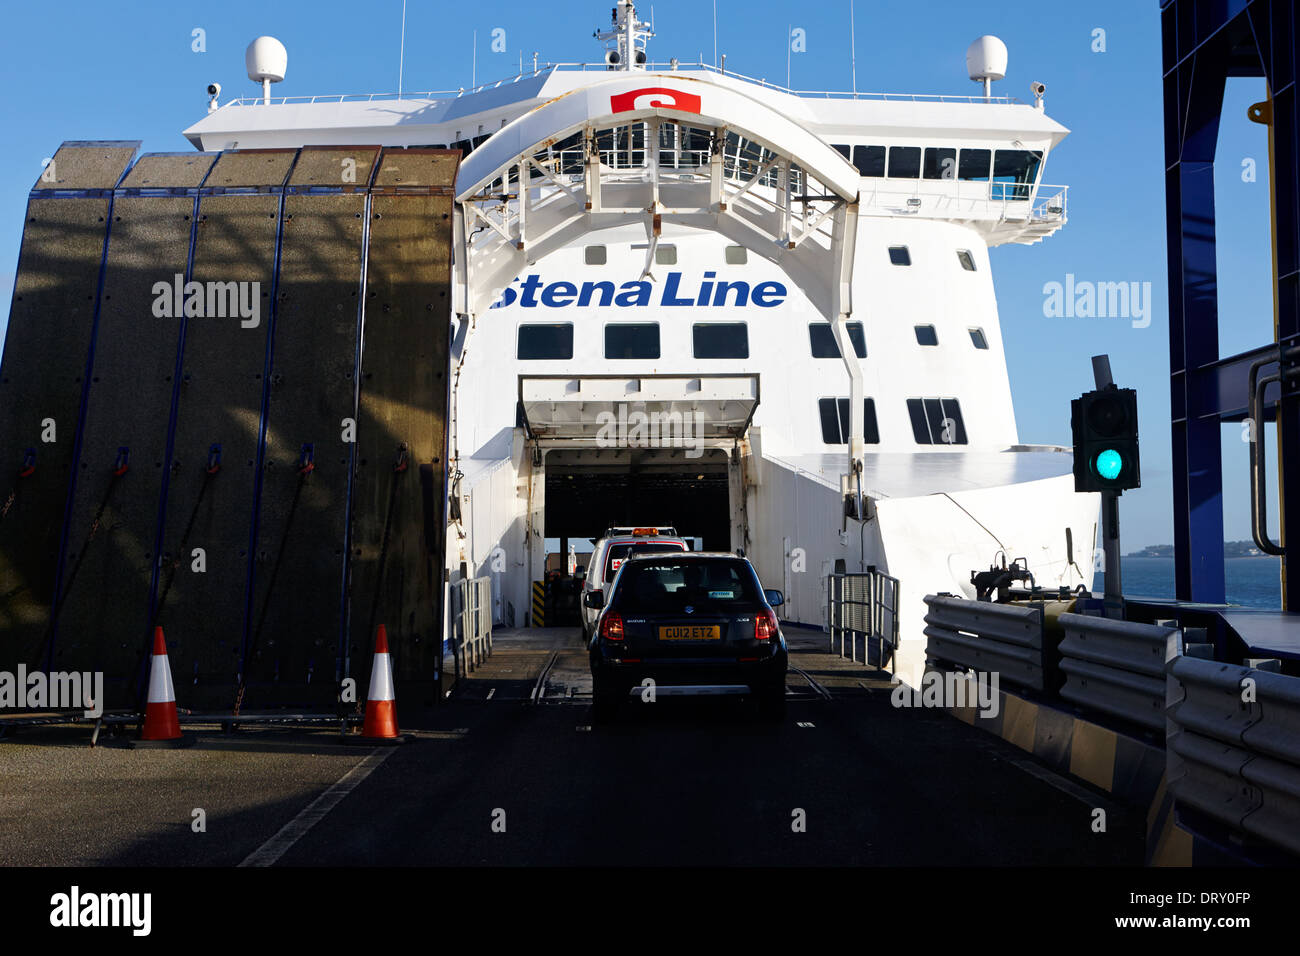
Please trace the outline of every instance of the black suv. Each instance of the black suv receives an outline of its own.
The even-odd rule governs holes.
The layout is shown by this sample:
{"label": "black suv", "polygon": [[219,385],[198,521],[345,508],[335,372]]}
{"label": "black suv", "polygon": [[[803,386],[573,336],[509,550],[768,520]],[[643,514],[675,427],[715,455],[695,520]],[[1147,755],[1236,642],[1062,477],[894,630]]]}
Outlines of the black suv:
{"label": "black suv", "polygon": [[649,677],[657,693],[749,693],[755,697],[762,715],[779,718],[784,712],[787,647],[774,609],[785,602],[780,590],[763,590],[750,561],[732,553],[648,553],[627,558],[613,581],[608,603],[600,591],[590,591],[583,597],[587,607],[601,610],[589,648],[596,716],[606,720]]}

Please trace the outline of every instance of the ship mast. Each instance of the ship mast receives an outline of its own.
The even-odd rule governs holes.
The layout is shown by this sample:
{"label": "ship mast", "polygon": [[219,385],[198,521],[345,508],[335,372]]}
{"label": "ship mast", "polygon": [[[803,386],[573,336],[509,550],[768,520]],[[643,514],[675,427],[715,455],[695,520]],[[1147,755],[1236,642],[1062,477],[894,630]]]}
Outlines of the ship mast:
{"label": "ship mast", "polygon": [[596,32],[592,35],[606,46],[605,61],[610,70],[645,70],[647,40],[654,35],[650,24],[637,19],[634,3],[630,0],[619,0],[611,13],[612,26],[609,30]]}

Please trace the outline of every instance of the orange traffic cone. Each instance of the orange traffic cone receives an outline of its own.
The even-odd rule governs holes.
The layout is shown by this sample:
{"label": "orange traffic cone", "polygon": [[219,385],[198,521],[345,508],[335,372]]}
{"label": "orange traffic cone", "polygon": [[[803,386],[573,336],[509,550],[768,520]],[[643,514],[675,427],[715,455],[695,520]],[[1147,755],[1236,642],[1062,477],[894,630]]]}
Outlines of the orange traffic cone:
{"label": "orange traffic cone", "polygon": [[134,743],[138,747],[178,747],[187,746],[193,742],[191,738],[184,737],[180,730],[174,690],[167,656],[165,639],[162,626],[156,626],[155,631],[144,723],[139,740]]}
{"label": "orange traffic cone", "polygon": [[395,691],[385,625],[380,624],[377,629],[376,641],[369,689],[361,738],[377,742],[401,743],[406,739],[399,734],[396,714]]}

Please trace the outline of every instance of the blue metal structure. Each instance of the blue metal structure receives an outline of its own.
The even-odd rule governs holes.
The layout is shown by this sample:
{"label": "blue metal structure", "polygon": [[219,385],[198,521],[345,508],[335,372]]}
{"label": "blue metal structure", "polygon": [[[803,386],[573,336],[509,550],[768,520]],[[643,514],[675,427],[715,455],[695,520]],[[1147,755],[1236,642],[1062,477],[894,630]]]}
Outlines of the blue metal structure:
{"label": "blue metal structure", "polygon": [[[1253,481],[1255,536],[1260,548],[1282,556],[1282,607],[1300,612],[1300,301],[1300,152],[1296,89],[1297,17],[1295,0],[1161,0],[1163,52],[1170,328],[1171,396],[1177,597],[1182,600],[1219,603],[1225,599],[1223,534],[1221,424],[1253,417],[1256,438],[1274,433],[1265,423],[1277,422],[1281,545],[1269,541],[1264,517],[1263,462],[1258,483]],[[1214,184],[1215,152],[1226,81],[1229,76],[1263,76],[1271,96],[1271,187],[1274,213],[1276,341],[1236,356],[1219,356]],[[1255,410],[1254,387],[1258,379],[1263,400]],[[1252,460],[1263,455],[1258,441],[1252,444]]]}

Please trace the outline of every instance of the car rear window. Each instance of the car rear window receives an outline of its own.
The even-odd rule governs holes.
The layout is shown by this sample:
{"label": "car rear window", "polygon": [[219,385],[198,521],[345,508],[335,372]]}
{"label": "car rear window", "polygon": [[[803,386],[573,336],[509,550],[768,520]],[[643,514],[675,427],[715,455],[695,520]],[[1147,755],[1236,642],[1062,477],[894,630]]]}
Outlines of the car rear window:
{"label": "car rear window", "polygon": [[759,604],[763,601],[753,571],[744,561],[723,559],[713,560],[663,558],[639,561],[628,565],[620,578],[616,600],[620,608],[633,612],[675,611],[690,605],[699,612],[724,611],[740,606]]}
{"label": "car rear window", "polygon": [[606,558],[604,581],[612,581],[625,559],[634,554],[642,554],[676,552],[685,551],[685,547],[682,543],[666,542],[634,542],[622,544],[610,544]]}

